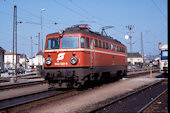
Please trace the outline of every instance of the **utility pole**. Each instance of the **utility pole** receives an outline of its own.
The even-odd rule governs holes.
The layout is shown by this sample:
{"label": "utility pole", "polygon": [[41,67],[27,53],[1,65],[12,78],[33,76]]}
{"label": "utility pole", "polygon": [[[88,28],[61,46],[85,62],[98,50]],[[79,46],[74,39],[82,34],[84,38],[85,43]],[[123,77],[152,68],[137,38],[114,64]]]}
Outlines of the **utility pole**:
{"label": "utility pole", "polygon": [[[44,54],[43,49],[43,27],[42,16],[42,12],[46,10],[44,9],[39,10],[41,11],[41,35],[42,47],[42,51]],[[42,69],[44,69],[43,58],[42,60]],[[44,59],[44,56],[43,57]]]}
{"label": "utility pole", "polygon": [[25,70],[26,68],[26,55],[24,55],[25,57]]}
{"label": "utility pole", "polygon": [[129,42],[130,46],[130,53],[132,54],[131,58],[132,56],[131,61],[131,69],[134,73],[134,70],[132,66],[133,62],[133,58],[132,60],[133,56],[132,49],[132,32],[133,34],[132,30],[134,27],[134,25],[127,25],[129,26],[125,26],[127,27],[129,31],[129,35],[130,43]]}
{"label": "utility pole", "polygon": [[41,28],[41,35],[42,47],[42,52],[43,50],[43,27],[42,16],[42,12],[46,10],[44,9],[39,10],[41,11],[41,19],[40,17],[41,21],[40,19],[41,24],[40,22]]}
{"label": "utility pole", "polygon": [[[40,33],[38,33],[38,53],[40,52]],[[38,54],[38,65],[38,66],[40,72],[40,59]]]}
{"label": "utility pole", "polygon": [[158,43],[159,55],[159,69],[160,69],[161,57],[161,53],[162,43],[160,42]]}
{"label": "utility pole", "polygon": [[[15,65],[15,70],[16,78],[15,82],[17,82],[17,70],[16,72],[17,68],[17,7],[15,4],[14,8],[14,12],[13,25],[13,68]],[[16,61],[14,65],[14,52],[16,55],[16,57],[15,61]]]}
{"label": "utility pole", "polygon": [[134,25],[127,25],[129,26],[125,26],[127,27],[129,31],[129,35],[130,43],[129,42],[130,46],[130,53],[132,53],[132,32],[133,34],[132,30],[134,27]]}
{"label": "utility pole", "polygon": [[40,50],[40,33],[38,33],[38,53]]}
{"label": "utility pole", "polygon": [[33,46],[32,37],[30,37],[31,41],[31,63],[33,66]]}
{"label": "utility pole", "polygon": [[144,54],[143,41],[143,36],[141,31],[141,53],[143,60],[143,68],[145,68],[145,63]]}

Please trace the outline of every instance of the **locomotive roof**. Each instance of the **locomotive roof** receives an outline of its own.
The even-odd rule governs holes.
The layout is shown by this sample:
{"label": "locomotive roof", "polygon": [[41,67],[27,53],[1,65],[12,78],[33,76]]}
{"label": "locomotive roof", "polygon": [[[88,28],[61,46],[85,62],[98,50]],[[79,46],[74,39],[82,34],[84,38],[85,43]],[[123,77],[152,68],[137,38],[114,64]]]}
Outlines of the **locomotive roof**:
{"label": "locomotive roof", "polygon": [[[82,26],[82,27],[79,25],[74,25],[74,26],[67,28],[64,30],[64,34],[67,33],[82,33],[97,37],[101,39],[110,41],[116,43],[123,45],[120,41],[117,40],[112,38],[113,37],[107,36],[105,36],[101,34],[98,32],[94,32],[90,30],[91,29],[85,26]],[[47,34],[49,35],[60,34],[59,32],[54,32],[56,33]]]}

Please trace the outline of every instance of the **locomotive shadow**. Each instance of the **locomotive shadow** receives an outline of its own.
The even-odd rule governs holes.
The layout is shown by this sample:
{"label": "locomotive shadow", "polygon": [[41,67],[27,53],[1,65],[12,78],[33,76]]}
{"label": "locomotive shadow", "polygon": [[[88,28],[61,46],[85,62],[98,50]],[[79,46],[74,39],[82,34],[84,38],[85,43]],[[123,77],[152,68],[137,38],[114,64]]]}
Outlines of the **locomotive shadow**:
{"label": "locomotive shadow", "polygon": [[54,87],[49,87],[48,90],[52,90],[63,91],[67,91],[72,89],[74,88],[66,88]]}
{"label": "locomotive shadow", "polygon": [[111,83],[115,82],[120,80],[121,79],[114,78],[107,80],[105,80],[101,81],[103,80],[97,81],[89,81],[84,84],[81,88],[77,89],[78,90],[86,90],[90,88],[100,87],[100,86]]}
{"label": "locomotive shadow", "polygon": [[158,78],[168,78],[168,75],[167,77],[168,74],[161,74],[155,77]]}

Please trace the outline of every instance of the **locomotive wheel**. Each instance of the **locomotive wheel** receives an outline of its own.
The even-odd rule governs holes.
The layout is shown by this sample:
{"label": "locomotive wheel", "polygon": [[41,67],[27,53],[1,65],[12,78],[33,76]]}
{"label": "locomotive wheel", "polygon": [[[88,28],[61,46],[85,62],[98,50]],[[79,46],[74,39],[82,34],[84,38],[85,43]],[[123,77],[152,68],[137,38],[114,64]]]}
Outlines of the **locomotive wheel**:
{"label": "locomotive wheel", "polygon": [[116,79],[118,80],[123,78],[122,72],[120,71],[118,71],[117,74]]}
{"label": "locomotive wheel", "polygon": [[73,82],[73,88],[80,89],[82,88],[82,84],[80,83],[75,82],[74,84]]}
{"label": "locomotive wheel", "polygon": [[127,76],[127,72],[126,69],[123,73],[123,77]]}
{"label": "locomotive wheel", "polygon": [[55,88],[55,84],[53,83],[49,83],[48,89],[52,89]]}

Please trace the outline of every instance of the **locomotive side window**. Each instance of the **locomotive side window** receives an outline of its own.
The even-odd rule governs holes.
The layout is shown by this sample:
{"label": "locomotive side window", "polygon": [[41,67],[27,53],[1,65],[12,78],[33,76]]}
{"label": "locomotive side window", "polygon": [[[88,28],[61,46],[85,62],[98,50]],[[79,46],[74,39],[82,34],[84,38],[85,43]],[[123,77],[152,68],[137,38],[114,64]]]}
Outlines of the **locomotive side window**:
{"label": "locomotive side window", "polygon": [[47,45],[47,49],[58,49],[60,44],[60,38],[50,38],[52,39],[48,39]]}
{"label": "locomotive side window", "polygon": [[106,49],[108,49],[108,43],[106,41]]}
{"label": "locomotive side window", "polygon": [[111,44],[111,50],[113,50],[113,44]]}
{"label": "locomotive side window", "polygon": [[125,48],[123,48],[123,52],[125,53]]}
{"label": "locomotive side window", "polygon": [[109,42],[108,47],[109,48],[107,49],[112,50],[111,48],[111,44]]}
{"label": "locomotive side window", "polygon": [[113,51],[117,51],[117,46],[115,45],[113,45]]}
{"label": "locomotive side window", "polygon": [[105,42],[103,42],[103,49],[105,49]]}
{"label": "locomotive side window", "polygon": [[117,51],[120,52],[120,48],[121,47],[117,46]]}
{"label": "locomotive side window", "polygon": [[89,48],[89,38],[87,36],[86,41],[86,47]]}
{"label": "locomotive side window", "polygon": [[81,37],[81,48],[85,48],[85,37]]}
{"label": "locomotive side window", "polygon": [[95,39],[95,47],[98,47],[98,41],[99,40]]}
{"label": "locomotive side window", "polygon": [[102,48],[101,41],[100,39],[99,42],[99,48]]}
{"label": "locomotive side window", "polygon": [[90,48],[93,49],[93,39],[91,38],[90,44]]}
{"label": "locomotive side window", "polygon": [[120,47],[120,52],[122,52],[122,47]]}
{"label": "locomotive side window", "polygon": [[122,52],[124,52],[124,48],[122,46]]}
{"label": "locomotive side window", "polygon": [[62,40],[62,48],[78,48],[78,37],[63,37]]}

